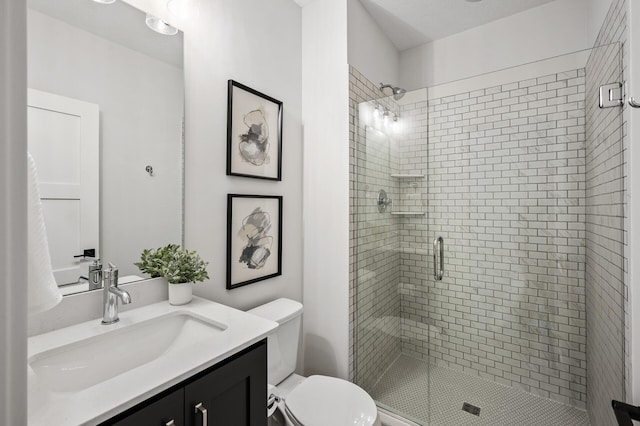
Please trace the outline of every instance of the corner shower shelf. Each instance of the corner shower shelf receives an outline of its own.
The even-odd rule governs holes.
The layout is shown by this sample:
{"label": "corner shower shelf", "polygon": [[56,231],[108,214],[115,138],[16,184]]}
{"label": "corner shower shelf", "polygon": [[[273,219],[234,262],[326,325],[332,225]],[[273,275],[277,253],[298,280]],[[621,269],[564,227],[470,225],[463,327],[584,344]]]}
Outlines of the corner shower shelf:
{"label": "corner shower shelf", "polygon": [[421,211],[400,211],[396,212],[391,212],[391,215],[406,216],[418,216],[425,215],[425,212]]}
{"label": "corner shower shelf", "polygon": [[395,178],[404,179],[421,179],[425,177],[425,175],[423,174],[391,174],[391,177]]}
{"label": "corner shower shelf", "polygon": [[429,250],[421,248],[409,247],[399,247],[394,249],[394,251],[395,251],[402,254],[421,255],[429,255]]}

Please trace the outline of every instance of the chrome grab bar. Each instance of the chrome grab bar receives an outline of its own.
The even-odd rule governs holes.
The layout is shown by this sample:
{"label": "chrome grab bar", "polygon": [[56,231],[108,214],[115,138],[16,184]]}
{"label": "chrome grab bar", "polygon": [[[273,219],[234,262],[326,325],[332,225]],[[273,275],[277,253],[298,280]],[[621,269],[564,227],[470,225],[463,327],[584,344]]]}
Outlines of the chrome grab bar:
{"label": "chrome grab bar", "polygon": [[[444,240],[442,236],[440,236],[434,240],[433,247],[434,271],[434,277],[436,281],[440,281],[443,279],[444,271]],[[439,263],[438,261],[438,254],[439,255]],[[438,269],[438,262],[440,267]]]}

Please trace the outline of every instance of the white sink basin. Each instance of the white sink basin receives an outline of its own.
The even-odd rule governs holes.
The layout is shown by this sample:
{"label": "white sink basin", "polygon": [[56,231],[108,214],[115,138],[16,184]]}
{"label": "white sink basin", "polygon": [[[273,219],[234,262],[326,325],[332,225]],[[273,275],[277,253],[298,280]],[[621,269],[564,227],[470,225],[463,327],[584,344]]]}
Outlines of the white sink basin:
{"label": "white sink basin", "polygon": [[42,384],[52,391],[61,392],[79,391],[95,385],[137,368],[173,351],[181,350],[186,347],[196,345],[206,340],[215,339],[227,326],[186,311],[173,313],[137,323],[49,350],[32,356],[28,362]]}
{"label": "white sink basin", "polygon": [[277,323],[210,301],[194,297],[191,303],[181,306],[170,306],[166,301],[121,312],[119,322],[109,325],[102,325],[99,318],[29,338],[28,350],[29,426],[88,426],[98,424],[188,379],[243,349],[263,339],[278,327]]}

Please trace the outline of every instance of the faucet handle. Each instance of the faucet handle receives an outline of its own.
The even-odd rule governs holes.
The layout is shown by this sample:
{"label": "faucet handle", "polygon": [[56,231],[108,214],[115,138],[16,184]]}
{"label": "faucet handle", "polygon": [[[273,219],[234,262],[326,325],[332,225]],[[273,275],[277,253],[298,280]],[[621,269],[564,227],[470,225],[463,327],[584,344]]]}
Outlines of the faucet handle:
{"label": "faucet handle", "polygon": [[105,288],[113,286],[116,287],[118,286],[118,269],[113,263],[109,262],[109,267],[103,271],[103,279],[105,282]]}

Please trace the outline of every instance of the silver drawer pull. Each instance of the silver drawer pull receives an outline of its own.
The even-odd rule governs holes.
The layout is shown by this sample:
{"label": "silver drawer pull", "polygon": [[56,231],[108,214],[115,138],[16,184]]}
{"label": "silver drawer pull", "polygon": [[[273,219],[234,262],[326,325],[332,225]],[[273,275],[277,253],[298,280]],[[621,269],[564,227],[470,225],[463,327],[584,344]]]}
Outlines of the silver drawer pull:
{"label": "silver drawer pull", "polygon": [[173,419],[171,420],[164,425],[166,426],[176,426],[175,422]]}
{"label": "silver drawer pull", "polygon": [[195,411],[196,415],[199,411],[202,415],[202,425],[204,426],[208,426],[207,414],[207,410],[208,409],[204,408],[202,401],[195,406]]}
{"label": "silver drawer pull", "polygon": [[[434,271],[434,277],[436,281],[440,281],[443,279],[444,271],[444,240],[442,236],[440,236],[434,240],[433,247]],[[439,262],[437,261],[439,256]]]}

